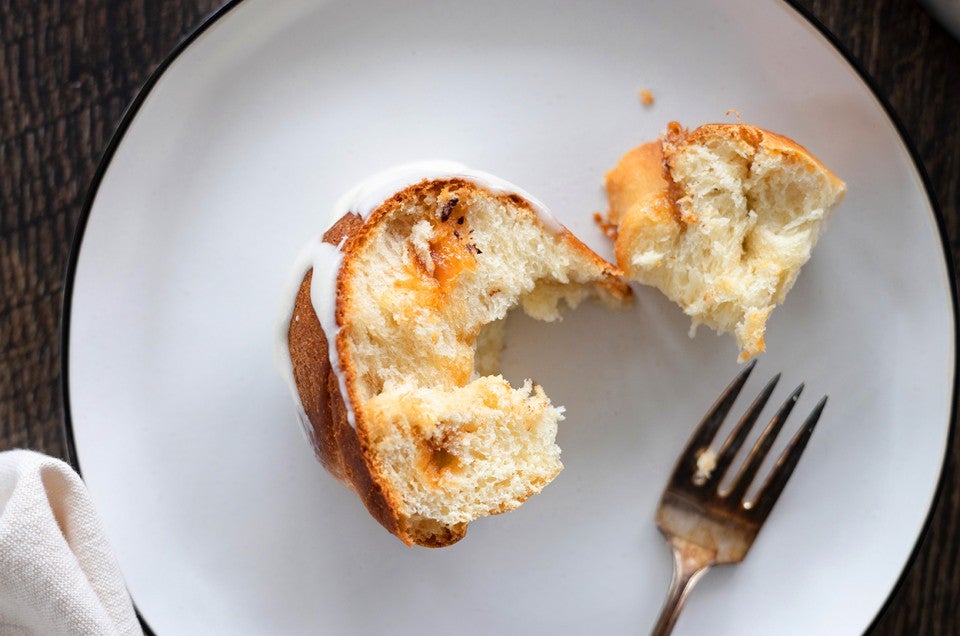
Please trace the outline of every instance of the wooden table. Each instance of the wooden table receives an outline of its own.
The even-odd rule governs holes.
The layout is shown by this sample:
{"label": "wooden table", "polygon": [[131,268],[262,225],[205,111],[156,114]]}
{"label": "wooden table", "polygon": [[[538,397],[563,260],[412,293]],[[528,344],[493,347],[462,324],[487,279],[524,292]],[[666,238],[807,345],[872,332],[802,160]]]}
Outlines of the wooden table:
{"label": "wooden table", "polygon": [[[24,446],[64,458],[65,448],[61,430],[60,357],[58,332],[65,266],[87,188],[101,155],[124,110],[146,77],[180,40],[223,0],[3,0],[0,4],[0,330],[0,450]],[[934,188],[956,262],[960,228],[960,46],[915,3],[907,0],[799,0],[798,5],[824,24],[870,76],[882,97],[889,101],[919,153]],[[960,634],[960,434],[954,434],[945,470],[943,487],[926,534],[903,580],[869,634]]]}

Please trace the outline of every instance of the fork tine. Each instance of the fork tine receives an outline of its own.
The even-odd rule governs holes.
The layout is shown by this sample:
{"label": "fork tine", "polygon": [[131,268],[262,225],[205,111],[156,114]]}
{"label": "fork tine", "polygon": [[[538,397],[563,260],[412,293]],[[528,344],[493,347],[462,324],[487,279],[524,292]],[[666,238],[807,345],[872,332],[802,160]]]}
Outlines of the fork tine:
{"label": "fork tine", "polygon": [[697,452],[709,446],[756,364],[756,360],[753,360],[740,372],[719,397],[692,434],[684,450],[680,455],[681,459],[676,468],[675,474],[681,471],[688,477],[692,474],[691,470],[695,469]]}
{"label": "fork tine", "polygon": [[793,472],[808,442],[824,408],[828,398],[824,396],[816,406],[804,423],[791,440],[788,446],[781,455],[753,503],[749,508],[758,523],[762,524],[778,499],[783,489]]}
{"label": "fork tine", "polygon": [[709,480],[718,483],[722,480],[725,474],[755,423],[781,377],[778,372],[768,383],[746,411],[734,429],[723,443]]}
{"label": "fork tine", "polygon": [[742,500],[753,481],[758,471],[804,388],[805,384],[801,383],[780,407],[752,448],[743,465],[725,496],[737,501]]}

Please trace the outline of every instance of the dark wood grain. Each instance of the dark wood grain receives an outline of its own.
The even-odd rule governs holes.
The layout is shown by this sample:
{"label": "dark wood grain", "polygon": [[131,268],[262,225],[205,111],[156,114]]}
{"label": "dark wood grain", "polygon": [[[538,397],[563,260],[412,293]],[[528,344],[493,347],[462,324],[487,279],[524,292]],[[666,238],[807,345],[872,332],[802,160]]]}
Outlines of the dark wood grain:
{"label": "dark wood grain", "polygon": [[[109,138],[139,86],[166,54],[222,0],[0,0],[0,449],[26,447],[65,457],[61,428],[59,322],[65,266],[87,187]],[[825,24],[867,72],[894,109],[916,147],[933,184],[956,261],[960,239],[960,47],[915,2],[888,0],[800,0],[800,4]],[[960,435],[955,435],[948,456],[943,490],[933,514],[931,526],[902,584],[870,633],[885,636],[907,634],[960,635],[960,479]]]}

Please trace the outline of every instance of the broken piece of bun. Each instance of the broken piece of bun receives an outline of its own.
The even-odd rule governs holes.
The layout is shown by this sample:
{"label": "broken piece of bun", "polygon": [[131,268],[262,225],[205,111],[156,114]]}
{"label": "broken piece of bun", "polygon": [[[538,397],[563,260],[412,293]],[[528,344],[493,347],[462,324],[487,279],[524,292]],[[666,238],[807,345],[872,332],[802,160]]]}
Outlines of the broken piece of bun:
{"label": "broken piece of bun", "polygon": [[512,387],[497,371],[505,315],[516,305],[535,318],[548,321],[559,318],[561,301],[572,308],[591,295],[617,307],[631,296],[617,269],[601,259],[552,218],[537,200],[501,179],[454,164],[433,162],[407,165],[374,177],[347,194],[335,208],[333,227],[307,247],[298,264],[279,336],[280,362],[301,411],[301,419],[317,455],[330,472],[358,493],[373,517],[405,543],[433,547],[448,546],[463,537],[470,520],[516,508],[552,480],[562,468],[555,439],[563,408],[552,405],[542,388],[528,380],[519,388]]}
{"label": "broken piece of bun", "polygon": [[693,319],[691,333],[702,323],[721,333],[735,333],[742,362],[765,350],[764,329],[772,309],[783,302],[820,235],[830,211],[845,197],[846,185],[800,145],[787,138],[753,126],[741,124],[708,124],[689,132],[673,121],[661,140],[639,146],[627,153],[605,177],[610,206],[607,224],[616,238],[615,251],[618,263],[630,279],[657,287]]}

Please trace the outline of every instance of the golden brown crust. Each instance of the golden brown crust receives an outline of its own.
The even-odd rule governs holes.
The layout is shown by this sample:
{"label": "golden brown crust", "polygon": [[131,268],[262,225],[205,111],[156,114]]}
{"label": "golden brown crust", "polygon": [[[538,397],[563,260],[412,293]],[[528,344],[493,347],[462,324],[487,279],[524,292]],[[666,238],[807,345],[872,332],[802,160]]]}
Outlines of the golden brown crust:
{"label": "golden brown crust", "polygon": [[610,222],[619,224],[621,212],[649,193],[663,191],[668,185],[663,169],[663,158],[660,141],[655,141],[641,145],[627,152],[613,169],[606,174],[607,191],[610,204]]}
{"label": "golden brown crust", "polygon": [[634,238],[638,233],[677,234],[683,230],[683,222],[676,203],[677,196],[672,189],[676,186],[668,178],[660,140],[641,145],[626,153],[617,164],[606,176],[606,186],[610,203],[609,221],[618,225],[614,249],[617,260],[622,266],[629,263],[631,258],[630,247],[634,242]]}
{"label": "golden brown crust", "polygon": [[350,426],[338,379],[330,364],[327,338],[314,310],[310,296],[311,270],[305,275],[298,292],[288,334],[288,342],[295,381],[302,405],[312,427],[315,452],[325,467],[335,476],[358,494],[371,514],[388,530],[410,545],[411,541],[400,534],[398,517],[387,496],[374,478],[366,459],[358,432]]}
{"label": "golden brown crust", "polygon": [[[356,492],[372,515],[390,532],[409,545],[415,544],[427,547],[445,547],[461,539],[466,533],[467,523],[448,526],[422,519],[409,519],[400,514],[400,503],[388,487],[374,453],[368,451],[367,425],[361,411],[354,409],[355,428],[350,425],[338,378],[331,366],[327,339],[313,306],[310,294],[312,269],[304,277],[297,295],[288,334],[288,342],[297,390],[313,431],[315,452],[327,469]],[[410,195],[428,188],[450,188],[465,192],[491,194],[472,183],[461,179],[448,179],[441,182],[423,182],[399,192],[384,202],[364,221],[358,214],[347,214],[325,233],[323,241],[338,246],[344,255],[337,280],[336,319],[341,328],[336,345],[350,403],[357,404],[356,369],[350,358],[346,327],[350,321],[348,301],[352,271],[357,265],[354,256],[360,253],[380,222],[390,217]],[[617,268],[599,257],[565,228],[558,237],[571,248],[589,257],[603,273],[603,279],[597,282],[615,302],[630,298],[632,292]],[[498,197],[535,215],[534,210],[526,200],[516,195],[505,194]]]}
{"label": "golden brown crust", "polygon": [[705,124],[692,131],[687,131],[677,122],[669,122],[662,143],[664,154],[668,160],[673,151],[683,145],[702,142],[719,137],[742,142],[756,148],[763,148],[773,153],[788,155],[826,173],[835,186],[843,186],[843,181],[838,177],[804,147],[788,137],[757,127],[744,124]]}
{"label": "golden brown crust", "polygon": [[351,236],[360,230],[363,224],[362,217],[354,213],[347,213],[337,221],[324,234],[322,238],[323,242],[336,246],[343,240]]}
{"label": "golden brown crust", "polygon": [[313,433],[314,451],[327,470],[340,480],[346,481],[345,468],[336,438],[330,403],[339,389],[332,395],[328,387],[328,377],[332,375],[327,341],[310,299],[310,289],[312,274],[311,270],[306,273],[296,296],[294,309],[288,332],[288,342],[294,377],[303,410],[307,414]]}

